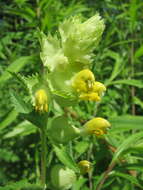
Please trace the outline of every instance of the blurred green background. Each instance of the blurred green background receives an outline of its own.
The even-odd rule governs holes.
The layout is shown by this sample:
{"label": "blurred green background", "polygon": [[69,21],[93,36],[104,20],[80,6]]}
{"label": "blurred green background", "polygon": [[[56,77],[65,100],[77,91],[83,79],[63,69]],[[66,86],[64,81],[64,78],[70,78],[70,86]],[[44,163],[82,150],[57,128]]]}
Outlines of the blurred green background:
{"label": "blurred green background", "polygon": [[[106,27],[101,41],[98,47],[95,51],[92,70],[98,80],[104,83],[108,89],[100,104],[82,102],[74,108],[74,114],[76,111],[76,120],[70,116],[74,125],[79,126],[95,115],[108,118],[113,126],[105,139],[96,139],[92,136],[85,139],[78,139],[66,146],[71,155],[77,162],[82,159],[89,159],[93,164],[94,168],[90,176],[85,176],[82,182],[73,188],[73,190],[86,190],[90,189],[95,190],[102,174],[107,168],[114,155],[116,150],[118,151],[122,148],[122,155],[113,169],[102,188],[106,190],[110,189],[117,190],[139,190],[143,189],[143,172],[142,168],[143,164],[143,134],[139,139],[135,135],[143,132],[143,90],[143,21],[143,0],[42,0],[0,0],[0,102],[0,185],[2,186],[23,179],[27,179],[31,182],[35,182],[36,178],[39,174],[39,153],[40,149],[39,140],[39,135],[32,125],[21,117],[13,107],[10,94],[11,89],[24,96],[22,87],[12,76],[8,71],[15,72],[19,72],[24,75],[30,75],[40,71],[42,63],[39,56],[40,48],[38,40],[38,28],[48,34],[48,32],[54,33],[57,29],[58,23],[73,15],[81,15],[86,19],[98,12],[104,19]],[[57,161],[51,147],[49,147],[49,156],[47,159],[50,166]],[[126,141],[131,138],[128,143]]]}

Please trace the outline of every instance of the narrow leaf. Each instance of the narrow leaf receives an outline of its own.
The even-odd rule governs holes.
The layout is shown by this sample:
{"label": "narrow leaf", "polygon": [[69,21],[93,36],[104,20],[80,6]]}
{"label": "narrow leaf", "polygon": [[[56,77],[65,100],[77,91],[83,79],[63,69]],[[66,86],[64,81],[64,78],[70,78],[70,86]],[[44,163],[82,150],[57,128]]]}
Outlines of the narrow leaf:
{"label": "narrow leaf", "polygon": [[65,165],[71,169],[72,169],[76,172],[78,172],[78,168],[76,164],[71,157],[66,151],[64,147],[63,146],[59,147],[55,145],[53,145],[54,149],[55,152],[60,161]]}
{"label": "narrow leaf", "polygon": [[128,148],[133,144],[137,142],[139,139],[143,138],[143,132],[142,131],[138,133],[136,133],[130,136],[126,139],[125,139],[121,145],[117,148],[117,150],[114,155],[112,161],[112,163],[116,161],[123,152],[124,151]]}
{"label": "narrow leaf", "polygon": [[7,114],[6,114],[4,118],[0,123],[0,130],[6,127],[14,121],[15,121],[16,117],[18,116],[18,112],[14,109],[12,110]]}
{"label": "narrow leaf", "polygon": [[37,128],[31,123],[27,121],[25,121],[21,122],[21,123],[14,127],[13,126],[13,130],[7,133],[4,137],[5,138],[10,138],[15,137],[20,135],[21,136],[25,136],[36,132]]}
{"label": "narrow leaf", "polygon": [[119,80],[110,82],[108,85],[120,84],[124,84],[134,86],[139,88],[143,88],[143,82],[139,80],[131,79],[128,79],[124,80]]}
{"label": "narrow leaf", "polygon": [[6,71],[4,72],[0,78],[0,83],[2,83],[11,78],[13,76],[8,72],[11,71],[9,72],[14,72],[16,73],[20,71],[23,67],[34,59],[34,57],[32,56],[24,56],[22,57],[21,57],[17,59],[7,67]]}

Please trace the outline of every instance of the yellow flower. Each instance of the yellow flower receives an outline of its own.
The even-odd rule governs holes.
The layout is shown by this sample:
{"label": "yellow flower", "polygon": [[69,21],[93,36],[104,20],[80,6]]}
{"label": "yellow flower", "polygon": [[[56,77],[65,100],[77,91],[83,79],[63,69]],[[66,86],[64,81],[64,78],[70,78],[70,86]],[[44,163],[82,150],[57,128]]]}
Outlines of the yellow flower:
{"label": "yellow flower", "polygon": [[90,92],[88,93],[83,93],[78,97],[82,100],[86,100],[93,101],[100,101],[101,98],[99,97],[98,93],[94,92]]}
{"label": "yellow flower", "polygon": [[91,163],[90,162],[86,160],[83,160],[79,162],[78,165],[81,173],[84,174],[89,172],[91,168]]}
{"label": "yellow flower", "polygon": [[100,136],[107,133],[107,129],[111,126],[109,122],[105,119],[98,117],[96,118],[94,118],[87,122],[84,126],[83,133],[88,134],[95,134],[96,136]]}
{"label": "yellow flower", "polygon": [[104,86],[105,85],[99,82],[94,82],[93,87],[93,91],[99,93],[99,96],[102,92],[106,91],[106,87]]}
{"label": "yellow flower", "polygon": [[106,89],[105,85],[99,82],[96,82],[95,79],[94,75],[89,69],[85,69],[77,73],[73,79],[72,86],[77,92],[79,94],[79,98],[82,100],[96,101],[100,101],[101,100],[100,96],[102,95],[102,91],[103,93]]}
{"label": "yellow flower", "polygon": [[35,96],[35,110],[41,113],[44,112],[48,112],[48,97],[46,91],[43,89],[38,89],[40,90],[36,91]]}
{"label": "yellow flower", "polygon": [[92,87],[95,80],[94,74],[88,69],[85,69],[77,73],[73,80],[73,81],[72,85],[74,89],[78,92],[87,92],[93,89],[92,88]]}

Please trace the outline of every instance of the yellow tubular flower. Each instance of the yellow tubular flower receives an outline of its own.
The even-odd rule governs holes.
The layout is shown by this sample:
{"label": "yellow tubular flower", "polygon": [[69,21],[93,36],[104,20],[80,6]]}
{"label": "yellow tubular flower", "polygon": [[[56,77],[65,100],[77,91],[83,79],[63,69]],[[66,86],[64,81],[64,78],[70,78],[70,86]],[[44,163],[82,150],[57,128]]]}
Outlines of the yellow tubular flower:
{"label": "yellow tubular flower", "polygon": [[105,85],[99,82],[94,82],[93,87],[93,91],[99,93],[99,96],[102,92],[106,91],[106,87],[104,86]]}
{"label": "yellow tubular flower", "polygon": [[102,91],[103,93],[106,89],[107,88],[103,84],[99,82],[95,82],[95,78],[93,73],[88,69],[85,69],[81,71],[76,74],[74,78],[72,83],[72,87],[76,90],[79,95],[79,98],[82,100],[96,101],[100,101],[101,100],[100,96],[102,95]]}
{"label": "yellow tubular flower", "polygon": [[83,160],[79,162],[78,165],[81,173],[83,174],[88,173],[91,169],[91,163],[90,162],[86,160]]}
{"label": "yellow tubular flower", "polygon": [[92,88],[92,87],[95,80],[94,74],[88,69],[85,69],[77,73],[75,77],[74,78],[72,85],[74,89],[78,92],[87,92],[93,89]]}
{"label": "yellow tubular flower", "polygon": [[83,132],[86,134],[95,134],[96,136],[100,136],[107,133],[107,129],[111,126],[109,122],[105,119],[98,117],[93,119],[92,119],[85,124],[84,127]]}
{"label": "yellow tubular flower", "polygon": [[48,97],[46,91],[43,89],[38,89],[40,90],[36,91],[35,96],[35,110],[41,113],[44,112],[48,112]]}

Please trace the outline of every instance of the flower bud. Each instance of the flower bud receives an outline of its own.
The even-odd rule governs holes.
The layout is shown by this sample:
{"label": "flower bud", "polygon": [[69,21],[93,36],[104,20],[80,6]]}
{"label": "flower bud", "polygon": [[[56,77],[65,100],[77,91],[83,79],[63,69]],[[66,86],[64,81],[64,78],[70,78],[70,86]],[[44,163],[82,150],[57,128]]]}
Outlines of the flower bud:
{"label": "flower bud", "polygon": [[41,113],[44,112],[48,112],[48,97],[46,91],[43,89],[38,89],[40,90],[36,91],[35,96],[35,109],[36,111]]}
{"label": "flower bud", "polygon": [[90,162],[86,160],[83,160],[78,163],[78,164],[81,174],[83,174],[88,173],[91,169],[91,163]]}
{"label": "flower bud", "polygon": [[100,136],[107,133],[107,129],[111,126],[109,122],[105,119],[98,117],[93,119],[92,119],[85,124],[83,130],[82,128],[82,133],[87,134],[95,134],[96,136]]}

